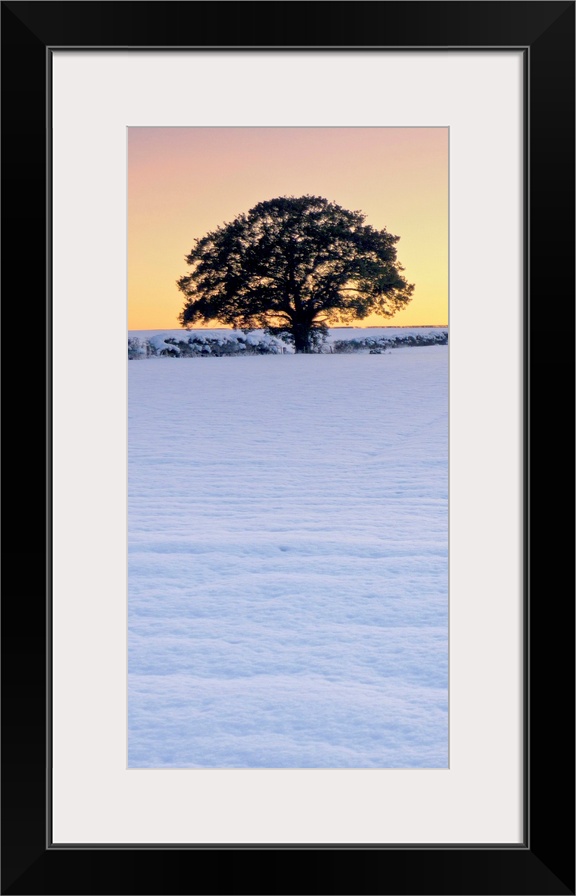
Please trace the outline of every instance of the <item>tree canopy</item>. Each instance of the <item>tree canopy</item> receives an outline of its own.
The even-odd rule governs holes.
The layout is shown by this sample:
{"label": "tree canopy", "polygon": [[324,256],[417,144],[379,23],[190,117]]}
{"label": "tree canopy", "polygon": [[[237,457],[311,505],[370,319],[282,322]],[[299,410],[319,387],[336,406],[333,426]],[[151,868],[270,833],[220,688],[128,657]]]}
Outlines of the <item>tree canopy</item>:
{"label": "tree canopy", "polygon": [[292,341],[297,352],[311,352],[330,324],[353,322],[374,313],[390,318],[410,301],[414,287],[403,278],[395,247],[399,237],[365,224],[365,215],[358,211],[349,211],[321,197],[307,195],[300,197],[281,197],[265,201],[197,240],[186,260],[192,270],[176,282],[187,299],[178,320],[185,328],[199,322],[215,321],[248,331],[259,328]]}

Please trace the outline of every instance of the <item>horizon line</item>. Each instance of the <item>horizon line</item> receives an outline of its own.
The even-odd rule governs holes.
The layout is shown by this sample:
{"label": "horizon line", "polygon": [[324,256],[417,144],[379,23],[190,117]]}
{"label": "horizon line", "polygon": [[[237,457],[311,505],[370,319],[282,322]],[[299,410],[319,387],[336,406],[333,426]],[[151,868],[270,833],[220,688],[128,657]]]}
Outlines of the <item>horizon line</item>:
{"label": "horizon line", "polygon": [[[397,329],[430,328],[447,328],[450,324],[434,324],[376,325],[361,326],[355,325],[341,325],[328,327],[329,330],[342,329],[384,329],[389,328]],[[149,331],[160,329],[165,330],[180,330],[184,332],[196,330],[222,330],[231,331],[242,330],[245,328],[239,327],[226,327],[216,326],[192,327],[188,328],[182,327],[165,327],[128,327],[128,331],[136,330]],[[258,330],[266,329],[262,327],[251,328],[250,332]]]}

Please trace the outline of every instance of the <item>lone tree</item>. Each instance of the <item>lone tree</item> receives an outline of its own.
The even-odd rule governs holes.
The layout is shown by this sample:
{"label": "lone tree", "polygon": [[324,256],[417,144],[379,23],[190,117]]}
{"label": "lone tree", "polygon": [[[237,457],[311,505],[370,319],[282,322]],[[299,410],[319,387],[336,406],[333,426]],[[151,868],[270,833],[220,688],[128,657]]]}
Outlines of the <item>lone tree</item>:
{"label": "lone tree", "polygon": [[299,198],[281,197],[260,203],[246,213],[199,239],[186,259],[192,270],[176,282],[187,299],[178,320],[187,328],[197,322],[218,321],[247,331],[258,328],[292,341],[296,352],[310,352],[324,338],[329,323],[347,323],[374,313],[390,318],[410,301],[414,287],[403,278],[395,247],[399,237],[365,224],[365,215],[358,211],[349,211],[321,197],[307,195]]}

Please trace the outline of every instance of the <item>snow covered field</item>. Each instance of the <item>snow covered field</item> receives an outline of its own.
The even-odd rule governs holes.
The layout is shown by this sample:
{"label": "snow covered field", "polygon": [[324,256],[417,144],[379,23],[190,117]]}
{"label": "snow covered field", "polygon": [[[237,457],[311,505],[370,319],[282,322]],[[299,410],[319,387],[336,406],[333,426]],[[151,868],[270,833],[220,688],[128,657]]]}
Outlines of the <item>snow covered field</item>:
{"label": "snow covered field", "polygon": [[158,357],[129,364],[129,767],[308,768],[446,768],[448,761],[448,349],[444,346],[399,349],[380,355],[272,355],[179,360]]}

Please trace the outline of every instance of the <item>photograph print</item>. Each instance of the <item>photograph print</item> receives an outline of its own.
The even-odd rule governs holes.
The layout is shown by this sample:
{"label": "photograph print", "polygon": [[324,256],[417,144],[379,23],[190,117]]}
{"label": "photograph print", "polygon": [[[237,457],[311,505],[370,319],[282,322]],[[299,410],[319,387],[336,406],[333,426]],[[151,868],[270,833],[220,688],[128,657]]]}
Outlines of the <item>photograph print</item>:
{"label": "photograph print", "polygon": [[444,769],[449,766],[448,413],[448,128],[128,127],[128,767],[156,769]]}

